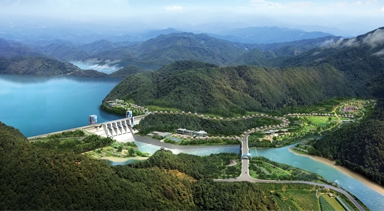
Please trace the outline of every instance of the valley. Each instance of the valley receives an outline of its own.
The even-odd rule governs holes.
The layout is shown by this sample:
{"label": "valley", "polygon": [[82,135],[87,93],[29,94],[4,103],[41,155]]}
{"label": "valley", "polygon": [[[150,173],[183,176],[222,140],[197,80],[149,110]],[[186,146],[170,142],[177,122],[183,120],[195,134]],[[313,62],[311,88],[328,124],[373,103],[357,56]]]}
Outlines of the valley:
{"label": "valley", "polygon": [[[0,73],[5,85],[0,93],[11,105],[16,96],[9,87],[20,88],[19,84],[37,92],[31,95],[24,90],[16,106],[0,105],[4,107],[0,120],[20,124],[20,131],[1,123],[0,161],[5,165],[1,172],[2,192],[7,193],[1,198],[0,207],[6,209],[116,209],[124,207],[138,209],[222,209],[225,203],[226,209],[304,209],[322,210],[327,209],[376,210],[382,201],[382,195],[363,185],[355,178],[351,181],[341,172],[331,174],[334,169],[319,173],[304,164],[297,164],[296,159],[307,160],[288,151],[291,147],[298,153],[322,156],[363,175],[379,184],[383,184],[383,163],[382,149],[383,105],[382,94],[384,29],[379,28],[365,34],[350,38],[343,38],[325,33],[304,33],[305,39],[296,39],[297,31],[286,31],[286,40],[276,43],[257,43],[251,35],[246,40],[243,33],[230,37],[170,30],[166,33],[151,35],[146,40],[120,41],[98,40],[86,43],[74,43],[57,39],[44,44],[0,39]],[[119,122],[128,110],[141,117],[132,128]],[[85,125],[87,115],[100,114],[100,122],[80,130],[69,129]],[[36,135],[67,129],[71,130],[43,137],[27,140],[23,131]],[[18,114],[17,109],[31,102],[39,109]],[[72,63],[77,63],[97,70],[83,70]],[[39,81],[35,82],[17,78],[26,75]],[[66,198],[68,206],[58,203],[58,198]]]}

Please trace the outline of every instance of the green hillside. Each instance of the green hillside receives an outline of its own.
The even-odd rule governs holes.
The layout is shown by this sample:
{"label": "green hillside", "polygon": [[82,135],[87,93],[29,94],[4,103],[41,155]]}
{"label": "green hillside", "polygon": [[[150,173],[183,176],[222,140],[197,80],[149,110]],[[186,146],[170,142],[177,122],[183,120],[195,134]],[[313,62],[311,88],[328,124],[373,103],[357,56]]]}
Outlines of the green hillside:
{"label": "green hillside", "polygon": [[378,101],[374,111],[370,118],[365,122],[347,125],[336,131],[325,135],[323,138],[314,143],[314,148],[316,149],[315,154],[331,159],[336,160],[338,164],[345,166],[352,170],[360,173],[380,184],[384,184],[384,106],[384,100]]}
{"label": "green hillside", "polygon": [[354,96],[353,91],[349,89],[342,73],[328,65],[322,65],[314,67],[282,68],[269,68],[249,66],[219,67],[211,64],[188,61],[179,61],[166,66],[155,72],[137,74],[123,80],[109,93],[105,100],[120,99],[133,99],[138,105],[156,105],[166,107],[175,107],[186,111],[216,113],[227,117],[229,112],[255,111],[265,109],[274,109],[288,106],[310,104],[329,98],[337,96]]}
{"label": "green hillside", "polygon": [[0,56],[0,74],[6,74],[29,75],[38,75],[45,76],[64,75],[79,76],[88,77],[108,77],[108,75],[94,70],[83,70],[69,63],[63,62],[56,60],[43,57],[15,57],[8,59]]}
{"label": "green hillside", "polygon": [[178,33],[179,34],[161,35],[156,38],[147,41],[138,45],[135,49],[137,55],[137,59],[139,62],[159,65],[164,65],[175,61],[186,60],[193,60],[217,64],[224,64],[227,62],[236,58],[247,51],[241,45],[237,45],[233,43],[208,36],[204,34]]}
{"label": "green hillside", "polygon": [[378,100],[372,114],[371,114],[367,120],[360,123],[357,123],[345,125],[340,129],[328,134],[324,135],[323,138],[314,143],[315,154],[338,161],[337,163],[362,174],[380,184],[384,184],[384,93],[384,73],[374,79],[370,85],[368,90],[372,92],[373,96],[377,98]]}
{"label": "green hillside", "polygon": [[212,181],[215,175],[220,173],[229,163],[228,155],[215,155],[202,157],[183,154],[175,155],[168,151],[158,151],[147,161],[143,162],[138,165],[110,166],[104,161],[92,159],[84,155],[70,152],[59,152],[40,148],[33,145],[16,129],[7,126],[0,122],[0,187],[0,209],[5,210],[156,210],[204,210],[208,209],[219,210],[277,210],[278,208],[273,196],[265,191],[261,191],[257,185],[249,183],[217,183]]}
{"label": "green hillside", "polygon": [[114,72],[108,75],[111,77],[118,78],[124,78],[128,76],[133,74],[145,72],[146,70],[143,69],[139,67],[131,65],[129,65]]}
{"label": "green hillside", "polygon": [[51,45],[44,46],[43,49],[44,54],[53,56],[63,61],[69,61],[80,60],[84,59],[88,57],[88,54],[72,45],[56,44],[49,44]]}

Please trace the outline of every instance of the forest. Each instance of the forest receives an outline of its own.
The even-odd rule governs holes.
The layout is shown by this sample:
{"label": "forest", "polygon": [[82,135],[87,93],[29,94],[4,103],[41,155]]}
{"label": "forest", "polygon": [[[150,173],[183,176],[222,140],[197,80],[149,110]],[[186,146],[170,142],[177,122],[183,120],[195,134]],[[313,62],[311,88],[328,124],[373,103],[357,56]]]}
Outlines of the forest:
{"label": "forest", "polygon": [[314,150],[310,150],[312,154],[319,155],[336,161],[337,164],[345,166],[352,170],[360,173],[380,184],[384,184],[384,105],[384,101],[382,100],[378,100],[373,112],[367,120],[360,123],[348,124],[333,132],[325,134],[322,138],[313,144]]}
{"label": "forest", "polygon": [[177,108],[186,111],[216,114],[225,117],[229,117],[249,111],[261,111],[266,112],[287,107],[310,105],[335,97],[344,96],[355,96],[354,89],[350,88],[343,73],[327,64],[309,67],[288,67],[280,68],[248,66],[227,66],[219,67],[205,63],[190,61],[180,61],[165,66],[158,71],[136,74],[126,78],[117,85],[107,96],[103,101],[118,99],[132,99],[136,104],[145,106],[152,105],[163,107]]}
{"label": "forest", "polygon": [[92,159],[85,155],[69,152],[44,149],[33,145],[16,129],[0,123],[0,184],[0,210],[67,210],[116,209],[133,210],[204,210],[208,209],[219,210],[236,210],[240,209],[253,210],[277,210],[278,206],[273,198],[253,184],[247,183],[219,183],[211,181],[216,175],[216,170],[221,169],[229,163],[228,156],[224,155],[214,155],[202,157],[183,154],[175,155],[168,151],[158,151],[147,161],[139,164],[111,167],[104,161]]}

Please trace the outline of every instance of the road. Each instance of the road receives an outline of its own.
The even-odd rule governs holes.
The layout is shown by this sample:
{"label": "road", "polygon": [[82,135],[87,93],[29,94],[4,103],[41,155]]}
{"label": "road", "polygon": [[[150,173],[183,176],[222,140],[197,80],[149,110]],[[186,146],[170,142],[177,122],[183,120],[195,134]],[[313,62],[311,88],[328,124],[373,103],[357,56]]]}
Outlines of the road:
{"label": "road", "polygon": [[[249,171],[249,159],[243,158],[241,164],[242,162],[242,170],[240,176],[236,178],[222,179],[216,179],[213,181],[222,182],[239,182],[243,181],[255,183],[274,183],[285,184],[289,183],[294,184],[304,184],[313,185],[325,188],[328,188],[338,192],[345,195],[360,211],[364,211],[365,210],[349,193],[344,190],[340,188],[335,187],[331,185],[313,182],[305,181],[292,181],[268,180],[264,180],[253,178],[250,176]],[[241,155],[243,155],[249,153],[248,140],[248,138],[249,134],[247,134],[243,136],[241,149],[242,149],[242,151]]]}

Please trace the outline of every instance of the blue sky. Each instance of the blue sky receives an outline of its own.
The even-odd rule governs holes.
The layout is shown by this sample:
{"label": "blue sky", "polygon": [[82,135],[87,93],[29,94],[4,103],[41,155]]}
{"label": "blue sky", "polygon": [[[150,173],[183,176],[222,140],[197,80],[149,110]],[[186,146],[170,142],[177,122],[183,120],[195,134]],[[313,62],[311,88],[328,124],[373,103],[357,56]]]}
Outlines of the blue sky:
{"label": "blue sky", "polygon": [[151,0],[0,0],[0,17],[19,16],[26,18],[38,17],[47,19],[89,22],[106,21],[126,21],[149,27],[161,28],[190,26],[222,22],[239,23],[239,26],[285,25],[290,26],[303,26],[316,25],[316,26],[361,28],[365,30],[369,28],[376,28],[384,25],[384,0],[265,0]]}

